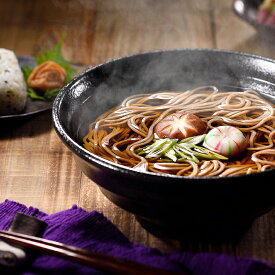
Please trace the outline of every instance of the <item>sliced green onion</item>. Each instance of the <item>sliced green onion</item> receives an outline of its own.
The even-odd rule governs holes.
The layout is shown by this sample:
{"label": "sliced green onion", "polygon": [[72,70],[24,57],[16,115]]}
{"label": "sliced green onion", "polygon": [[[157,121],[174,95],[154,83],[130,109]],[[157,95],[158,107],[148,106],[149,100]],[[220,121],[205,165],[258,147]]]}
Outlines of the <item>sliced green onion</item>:
{"label": "sliced green onion", "polygon": [[200,135],[192,137],[191,137],[184,139],[179,142],[180,144],[183,143],[188,143],[193,144],[195,145],[203,142],[206,136],[206,134],[202,134],[204,135]]}
{"label": "sliced green onion", "polygon": [[174,146],[177,142],[177,140],[164,139],[163,142],[157,142],[161,140],[155,141],[156,145],[152,147],[154,148],[150,148],[150,150],[145,149],[144,151],[146,152],[147,150],[147,154],[145,158],[152,158],[161,157]]}
{"label": "sliced green onion", "polygon": [[136,154],[141,155],[148,159],[156,158],[157,159],[161,159],[162,161],[166,161],[181,162],[187,160],[193,161],[197,163],[201,160],[205,159],[222,160],[228,160],[228,158],[215,152],[209,150],[201,146],[196,145],[203,142],[206,135],[204,134],[179,141],[176,139],[157,139],[151,144],[141,148],[138,148],[135,152]]}
{"label": "sliced green onion", "polygon": [[174,149],[171,149],[167,151],[164,155],[166,157],[170,159],[175,162],[177,161],[177,158],[176,153]]}

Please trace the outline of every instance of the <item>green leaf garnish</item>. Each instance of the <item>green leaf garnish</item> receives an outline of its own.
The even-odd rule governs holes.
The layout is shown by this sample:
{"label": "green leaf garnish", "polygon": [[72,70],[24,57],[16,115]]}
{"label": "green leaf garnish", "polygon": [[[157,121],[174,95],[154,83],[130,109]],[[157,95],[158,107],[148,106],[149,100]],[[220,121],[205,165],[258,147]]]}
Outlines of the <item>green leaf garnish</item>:
{"label": "green leaf garnish", "polygon": [[37,57],[35,58],[36,64],[37,65],[39,65],[47,61],[53,61],[60,65],[62,67],[63,67],[66,72],[67,75],[65,80],[65,84],[69,82],[72,78],[75,72],[75,69],[71,67],[70,62],[64,58],[61,51],[64,38],[62,38],[53,49],[47,50],[42,53]]}
{"label": "green leaf garnish", "polygon": [[25,64],[21,67],[21,71],[22,71],[25,82],[27,83],[27,80],[33,69],[34,68],[32,68],[29,66]]}
{"label": "green leaf garnish", "polygon": [[146,158],[152,158],[163,159],[167,160],[167,158],[175,162],[181,162],[187,160],[193,161],[197,163],[201,160],[205,159],[222,160],[228,160],[228,158],[215,152],[209,150],[204,147],[196,145],[203,142],[206,135],[202,135],[196,136],[179,141],[176,139],[157,139],[151,144],[144,147],[139,148],[135,151],[138,155],[142,155]]}
{"label": "green leaf garnish", "polygon": [[[47,61],[53,61],[63,67],[66,72],[66,77],[64,83],[64,85],[68,83],[73,77],[76,71],[70,64],[70,62],[64,58],[61,51],[62,45],[64,39],[64,35],[63,37],[57,44],[53,49],[43,51],[42,53],[35,58],[35,62],[36,66],[37,66]],[[49,90],[44,93],[43,94],[38,92],[30,87],[27,87],[27,92],[29,97],[33,99],[36,99],[45,101],[49,101],[53,99],[58,93],[60,89],[55,89]],[[30,75],[34,68],[31,67],[27,65],[23,65],[21,69],[26,83]]]}
{"label": "green leaf garnish", "polygon": [[51,89],[53,90],[49,90],[44,93],[44,97],[46,100],[50,100],[54,97],[59,93],[60,89]]}
{"label": "green leaf garnish", "polygon": [[46,101],[47,99],[43,96],[38,94],[33,88],[27,87],[27,93],[30,98],[40,100]]}

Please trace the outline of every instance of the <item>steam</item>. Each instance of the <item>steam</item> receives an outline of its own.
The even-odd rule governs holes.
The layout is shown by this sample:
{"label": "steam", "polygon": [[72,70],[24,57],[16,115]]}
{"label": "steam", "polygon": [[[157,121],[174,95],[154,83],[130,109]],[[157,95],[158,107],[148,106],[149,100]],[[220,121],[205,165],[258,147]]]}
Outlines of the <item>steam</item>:
{"label": "steam", "polygon": [[73,125],[73,132],[77,132],[77,138],[80,142],[87,132],[89,124],[95,120],[98,116],[122,102],[125,98],[135,94],[152,93],[162,90],[179,90],[184,91],[190,88],[195,88],[194,83],[194,77],[192,73],[193,69],[186,65],[186,56],[179,51],[159,51],[154,53],[135,55],[107,63],[89,70],[78,82],[71,87],[71,92],[72,96],[76,102],[72,111],[74,112],[71,122]]}

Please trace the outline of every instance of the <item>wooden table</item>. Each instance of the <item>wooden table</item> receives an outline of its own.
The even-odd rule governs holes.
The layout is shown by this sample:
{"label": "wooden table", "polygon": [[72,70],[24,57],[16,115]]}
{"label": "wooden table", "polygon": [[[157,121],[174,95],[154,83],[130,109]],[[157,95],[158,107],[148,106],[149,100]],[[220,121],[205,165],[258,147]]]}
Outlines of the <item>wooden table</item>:
{"label": "wooden table", "polygon": [[[55,45],[65,31],[67,36],[63,46],[63,55],[74,63],[93,66],[111,59],[135,53],[159,49],[182,48],[216,48],[247,52],[275,59],[274,43],[263,40],[252,27],[242,21],[233,13],[231,1],[225,0],[154,0],[81,0],[77,1],[63,0],[42,1],[22,0],[0,0],[0,47],[11,49],[18,55],[36,55],[40,49]],[[48,213],[52,213],[66,209],[76,204],[89,211],[94,209],[105,214],[131,241],[158,248],[164,251],[198,251],[221,252],[228,254],[260,258],[275,262],[275,210],[257,219],[239,241],[219,243],[190,243],[159,239],[150,234],[141,227],[132,215],[114,205],[103,196],[96,185],[83,175],[72,158],[72,154],[62,143],[52,126],[51,112],[48,111],[22,122],[4,124],[0,128],[0,201],[7,199],[14,200],[30,206],[34,206]]]}

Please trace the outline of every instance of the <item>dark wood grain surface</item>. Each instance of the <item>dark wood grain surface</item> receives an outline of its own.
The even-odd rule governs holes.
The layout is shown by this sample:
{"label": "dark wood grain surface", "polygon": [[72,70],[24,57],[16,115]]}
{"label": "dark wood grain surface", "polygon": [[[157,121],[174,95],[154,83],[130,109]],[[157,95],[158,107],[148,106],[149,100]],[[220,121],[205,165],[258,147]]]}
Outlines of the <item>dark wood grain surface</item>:
{"label": "dark wood grain surface", "polygon": [[[67,34],[63,47],[64,57],[81,66],[93,66],[114,58],[140,52],[160,49],[189,48],[216,48],[247,52],[275,59],[275,51],[274,44],[262,37],[250,26],[238,18],[232,11],[232,2],[227,0],[140,0],[80,0],[76,1],[64,0],[37,1],[29,0],[0,0],[0,47],[11,49],[18,55],[35,55],[42,49],[55,45],[63,33]],[[50,110],[24,120],[0,123],[0,201],[7,199],[14,200],[30,206],[34,206],[48,213],[52,213],[63,210],[77,204],[87,210],[97,210],[107,216],[131,241],[168,251],[199,251],[222,252],[227,254],[259,258],[275,262],[275,211],[273,210],[256,220],[239,240],[235,241],[216,243],[207,242],[203,243],[187,241],[183,242],[158,238],[148,233],[138,224],[133,215],[115,206],[102,195],[97,186],[82,174],[74,161],[71,153],[63,144],[53,129]]]}

